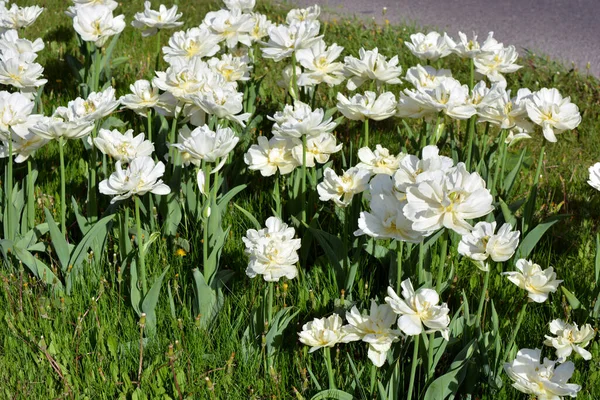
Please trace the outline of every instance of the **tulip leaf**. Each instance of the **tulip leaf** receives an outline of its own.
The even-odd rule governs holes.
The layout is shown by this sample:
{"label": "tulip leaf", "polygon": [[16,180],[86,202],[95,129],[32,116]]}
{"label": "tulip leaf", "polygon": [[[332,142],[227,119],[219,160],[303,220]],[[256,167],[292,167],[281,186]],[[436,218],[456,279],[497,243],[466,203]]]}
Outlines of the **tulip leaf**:
{"label": "tulip leaf", "polygon": [[504,221],[508,223],[514,228],[517,224],[517,220],[513,213],[503,199],[499,199],[500,205],[501,210],[503,215]]}
{"label": "tulip leaf", "polygon": [[336,271],[340,269],[340,260],[345,256],[341,254],[343,247],[343,243],[338,237],[318,229],[309,227],[309,230],[317,240],[325,252],[329,262]]}
{"label": "tulip leaf", "polygon": [[354,398],[352,395],[344,391],[336,389],[327,389],[318,393],[310,399],[312,400],[331,399],[344,400],[353,400]]}
{"label": "tulip leaf", "polygon": [[254,227],[254,229],[258,230],[263,229],[261,225],[258,221],[251,213],[240,206],[238,204],[234,203],[233,205],[240,211],[242,212],[247,219],[251,222]]}
{"label": "tulip leaf", "polygon": [[69,264],[70,252],[69,245],[65,239],[64,234],[65,233],[61,233],[49,210],[44,207],[44,210],[49,229],[52,245],[56,253],[62,271],[65,272],[68,268]]}
{"label": "tulip leaf", "polygon": [[153,232],[148,238],[147,240],[143,242],[142,249],[143,254],[147,254],[148,252],[149,247],[160,237],[160,233],[158,232]]}
{"label": "tulip leaf", "polygon": [[125,259],[123,263],[122,268],[124,268],[128,260],[130,260],[130,300],[133,307],[138,316],[141,316],[141,311],[140,307],[141,303],[141,293],[140,289],[138,285],[137,262],[132,252],[129,257]]}
{"label": "tulip leaf", "polygon": [[106,225],[115,217],[115,213],[110,215],[106,216],[98,221],[94,225],[82,239],[75,249],[72,251],[70,259],[70,264],[75,267],[79,266],[81,262],[87,254],[87,250],[91,247],[94,240],[99,239],[107,234]]}
{"label": "tulip leaf", "polygon": [[596,285],[598,285],[600,276],[600,233],[597,233],[596,240],[596,246],[595,267],[595,281]]}
{"label": "tulip leaf", "polygon": [[358,387],[360,390],[362,399],[366,399],[367,398],[360,382],[360,378],[364,369],[363,369],[359,372],[356,367],[354,362],[349,352],[346,352],[347,359],[351,368],[354,377],[354,381],[352,385],[353,388]]}
{"label": "tulip leaf", "polygon": [[580,308],[584,310],[586,309],[572,292],[571,292],[563,286],[561,286],[561,289],[567,300],[570,306],[575,310]]}
{"label": "tulip leaf", "polygon": [[272,356],[275,352],[276,348],[280,346],[284,331],[292,320],[297,316],[300,311],[300,309],[290,315],[291,307],[286,307],[286,308],[279,310],[272,320],[269,330],[266,335],[267,355]]}
{"label": "tulip leaf", "polygon": [[515,166],[507,176],[504,180],[503,186],[503,190],[504,196],[508,197],[512,189],[520,170],[523,163],[524,157],[527,149],[523,149],[519,158]]}
{"label": "tulip leaf", "polygon": [[146,328],[149,332],[148,336],[152,336],[156,329],[156,307],[160,293],[163,281],[166,274],[169,269],[168,265],[163,272],[159,277],[154,283],[144,298],[141,307],[141,311],[146,314],[146,321],[147,323]]}
{"label": "tulip leaf", "polygon": [[539,241],[550,227],[560,220],[566,217],[568,215],[556,215],[551,217],[544,222],[538,225],[529,232],[522,241],[519,246],[515,254],[514,259],[517,260],[523,258],[527,258],[530,254]]}
{"label": "tulip leaf", "polygon": [[432,382],[429,386],[423,398],[425,400],[438,400],[445,399],[456,394],[466,375],[467,369],[469,362],[476,350],[476,342],[474,338],[460,351],[450,366],[449,371]]}

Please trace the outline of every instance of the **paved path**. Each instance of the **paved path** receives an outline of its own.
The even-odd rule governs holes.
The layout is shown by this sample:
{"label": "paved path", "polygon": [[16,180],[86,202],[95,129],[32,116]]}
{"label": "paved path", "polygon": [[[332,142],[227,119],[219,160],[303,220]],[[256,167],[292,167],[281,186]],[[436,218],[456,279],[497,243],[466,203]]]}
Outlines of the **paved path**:
{"label": "paved path", "polygon": [[383,7],[388,7],[386,16],[392,23],[415,22],[419,26],[432,26],[456,38],[459,30],[471,36],[471,32],[475,31],[481,39],[485,39],[488,31],[495,31],[494,37],[506,45],[512,44],[521,49],[525,48],[541,54],[547,54],[569,66],[575,61],[581,72],[585,74],[587,62],[591,65],[590,72],[600,78],[600,0],[430,0],[293,0],[290,2],[302,7],[319,4],[326,13],[337,15],[352,14],[370,19],[375,17],[377,21],[383,21],[382,12]]}

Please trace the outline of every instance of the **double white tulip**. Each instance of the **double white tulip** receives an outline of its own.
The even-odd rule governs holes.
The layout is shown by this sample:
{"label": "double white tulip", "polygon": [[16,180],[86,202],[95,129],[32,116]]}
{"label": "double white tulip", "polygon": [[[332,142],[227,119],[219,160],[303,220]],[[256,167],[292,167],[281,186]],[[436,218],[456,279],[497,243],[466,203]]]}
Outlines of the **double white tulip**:
{"label": "double white tulip", "polygon": [[165,165],[161,162],[155,163],[151,157],[140,157],[131,161],[128,165],[126,170],[123,170],[121,161],[117,161],[115,167],[115,172],[112,173],[109,178],[104,180],[99,183],[99,192],[113,197],[110,202],[113,204],[118,201],[126,199],[132,196],[142,196],[149,192],[160,195],[165,195],[171,192],[170,188],[160,179],[163,175],[165,171]]}
{"label": "double white tulip", "polygon": [[551,292],[556,292],[562,280],[556,280],[556,274],[551,266],[543,271],[540,266],[529,260],[519,259],[516,264],[517,271],[506,272],[502,273],[507,276],[509,280],[520,288],[528,291],[528,298],[532,301],[539,303],[545,302]]}

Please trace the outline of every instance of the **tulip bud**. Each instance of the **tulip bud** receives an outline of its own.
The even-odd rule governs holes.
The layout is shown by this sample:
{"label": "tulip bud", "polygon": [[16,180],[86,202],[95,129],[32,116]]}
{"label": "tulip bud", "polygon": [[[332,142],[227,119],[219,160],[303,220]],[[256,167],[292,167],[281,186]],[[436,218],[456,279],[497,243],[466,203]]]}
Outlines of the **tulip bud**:
{"label": "tulip bud", "polygon": [[144,313],[142,313],[140,317],[139,324],[142,329],[145,327],[146,321],[146,314]]}

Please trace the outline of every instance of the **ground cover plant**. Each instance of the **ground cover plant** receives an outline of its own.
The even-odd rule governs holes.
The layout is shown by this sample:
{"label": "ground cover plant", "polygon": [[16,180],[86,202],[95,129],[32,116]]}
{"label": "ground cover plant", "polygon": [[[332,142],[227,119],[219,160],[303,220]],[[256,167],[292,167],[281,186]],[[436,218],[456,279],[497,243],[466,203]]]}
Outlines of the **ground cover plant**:
{"label": "ground cover plant", "polygon": [[151,2],[77,1],[67,4],[51,0],[0,6],[0,102],[3,172],[1,199],[2,266],[0,374],[5,398],[271,398],[322,399],[563,398],[600,397],[599,346],[595,333],[600,312],[600,237],[597,232],[600,165],[595,151],[600,96],[597,79],[531,54],[519,57],[515,48],[488,35],[451,37],[433,31],[348,20],[323,20],[318,6],[298,10],[251,0],[216,2],[178,1],[177,7]]}

